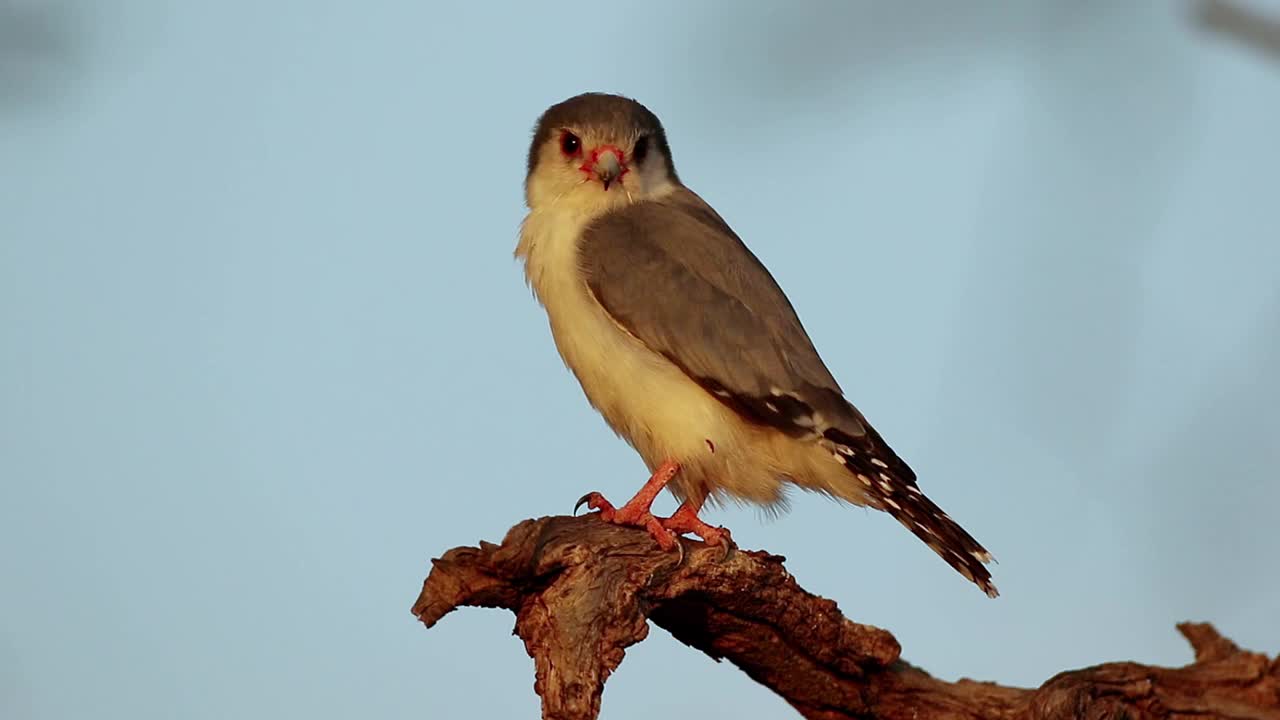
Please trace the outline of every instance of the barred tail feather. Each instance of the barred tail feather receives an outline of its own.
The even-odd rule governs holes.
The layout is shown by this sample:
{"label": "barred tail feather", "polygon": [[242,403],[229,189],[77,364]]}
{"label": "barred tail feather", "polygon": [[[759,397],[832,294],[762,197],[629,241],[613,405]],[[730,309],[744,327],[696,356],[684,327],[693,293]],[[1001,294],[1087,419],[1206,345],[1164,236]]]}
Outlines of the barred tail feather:
{"label": "barred tail feather", "polygon": [[887,495],[880,499],[880,508],[888,513],[924,542],[952,567],[975,584],[992,599],[1000,594],[992,582],[992,577],[985,565],[993,560],[992,555],[967,532],[938,506],[922,494],[916,486],[911,485],[904,496],[892,497]]}
{"label": "barred tail feather", "polygon": [[999,595],[985,564],[993,561],[992,555],[966,531],[923,493],[916,484],[914,473],[883,441],[868,425],[866,435],[853,436],[832,428],[826,429],[823,435],[824,446],[830,447],[836,459],[848,469],[853,479],[845,491],[837,493],[849,501],[872,506],[888,513],[924,542],[952,567],[975,584],[991,598]]}

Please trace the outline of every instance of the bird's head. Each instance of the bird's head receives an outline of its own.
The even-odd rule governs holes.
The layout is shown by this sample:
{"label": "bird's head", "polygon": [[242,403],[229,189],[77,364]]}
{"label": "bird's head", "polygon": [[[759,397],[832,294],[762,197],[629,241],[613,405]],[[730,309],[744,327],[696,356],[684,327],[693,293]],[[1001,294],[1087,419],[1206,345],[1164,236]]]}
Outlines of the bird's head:
{"label": "bird's head", "polygon": [[608,207],[635,202],[662,194],[678,183],[665,133],[658,118],[640,103],[620,96],[588,92],[550,107],[539,119],[529,151],[525,186],[527,206],[535,210],[559,201]]}

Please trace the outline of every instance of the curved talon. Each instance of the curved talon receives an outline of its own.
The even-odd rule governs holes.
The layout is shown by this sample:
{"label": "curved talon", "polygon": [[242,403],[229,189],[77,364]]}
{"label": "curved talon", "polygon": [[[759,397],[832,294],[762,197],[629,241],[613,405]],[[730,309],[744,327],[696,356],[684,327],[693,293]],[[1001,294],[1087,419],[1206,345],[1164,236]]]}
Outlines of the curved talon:
{"label": "curved talon", "polygon": [[697,535],[707,547],[720,546],[723,554],[721,560],[727,560],[736,548],[728,529],[709,525],[700,519],[697,514],[702,503],[685,501],[673,515],[661,521],[662,526],[668,530],[677,534],[690,533]]}
{"label": "curved talon", "polygon": [[608,523],[645,529],[663,550],[669,551],[680,544],[676,533],[653,515],[650,508],[655,498],[679,471],[679,463],[669,460],[661,464],[637,494],[623,506],[615,508],[604,496],[597,492],[591,492],[581,496],[574,507],[574,516],[585,503],[590,509],[599,511],[599,519]]}
{"label": "curved talon", "polygon": [[574,515],[576,516],[579,508],[585,503],[590,510],[598,510],[601,518],[607,522],[611,521],[615,518],[616,510],[613,505],[598,492],[590,492],[580,498],[574,507]]}
{"label": "curved talon", "polygon": [[737,550],[737,546],[728,530],[723,527],[709,527],[703,530],[702,538],[705,544],[709,547],[720,547],[722,551],[721,562],[727,561],[733,554]]}
{"label": "curved talon", "polygon": [[723,547],[723,554],[720,562],[727,562],[737,549],[736,545],[728,531],[723,528],[719,528],[725,533],[720,543]]}

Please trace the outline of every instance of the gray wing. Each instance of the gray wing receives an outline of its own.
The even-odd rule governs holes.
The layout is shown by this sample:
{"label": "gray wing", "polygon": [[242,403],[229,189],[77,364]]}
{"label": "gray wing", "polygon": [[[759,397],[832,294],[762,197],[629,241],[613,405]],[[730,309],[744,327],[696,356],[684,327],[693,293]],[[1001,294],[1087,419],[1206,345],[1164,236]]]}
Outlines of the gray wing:
{"label": "gray wing", "polygon": [[[794,310],[770,274],[711,207],[685,188],[660,201],[639,203],[604,216],[584,231],[579,258],[587,285],[607,312],[623,327],[652,350],[663,355],[720,400],[746,418],[796,436],[825,441],[850,473],[849,479],[864,500],[891,514],[951,565],[993,597],[998,594],[984,565],[992,557],[976,540],[917,489],[915,473],[889,447],[853,405],[848,403],[814,348]],[[834,493],[847,499],[849,495],[835,487]]]}
{"label": "gray wing", "polygon": [[662,200],[639,203],[610,213],[586,228],[580,248],[580,260],[586,282],[605,310],[622,326],[652,350],[664,356],[711,393],[744,416],[796,436],[814,435],[856,447],[883,446],[883,442],[844,398],[840,388],[823,363],[792,306],[772,276],[713,209],[691,191],[682,188]]}

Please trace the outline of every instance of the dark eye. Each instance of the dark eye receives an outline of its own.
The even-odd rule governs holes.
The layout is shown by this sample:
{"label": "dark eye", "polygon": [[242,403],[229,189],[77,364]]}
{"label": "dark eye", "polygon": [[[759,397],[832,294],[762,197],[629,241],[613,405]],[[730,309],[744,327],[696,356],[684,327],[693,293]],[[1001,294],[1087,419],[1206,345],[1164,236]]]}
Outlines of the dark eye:
{"label": "dark eye", "polygon": [[648,136],[641,136],[635,143],[632,154],[635,162],[642,162],[646,156],[649,148],[649,140]]}
{"label": "dark eye", "polygon": [[562,152],[566,155],[575,155],[581,150],[581,143],[579,138],[571,132],[564,132],[561,137],[560,144]]}

